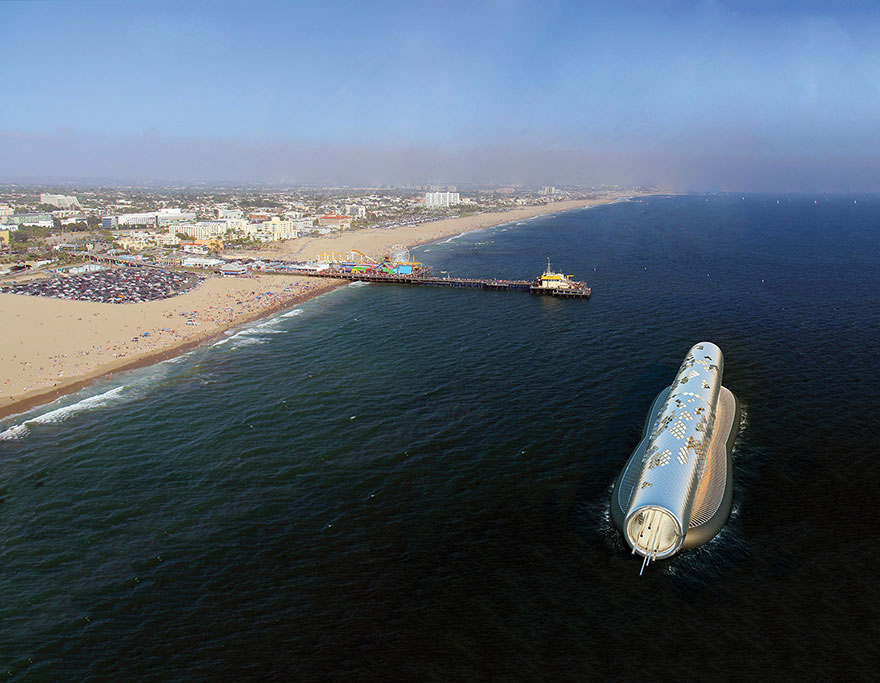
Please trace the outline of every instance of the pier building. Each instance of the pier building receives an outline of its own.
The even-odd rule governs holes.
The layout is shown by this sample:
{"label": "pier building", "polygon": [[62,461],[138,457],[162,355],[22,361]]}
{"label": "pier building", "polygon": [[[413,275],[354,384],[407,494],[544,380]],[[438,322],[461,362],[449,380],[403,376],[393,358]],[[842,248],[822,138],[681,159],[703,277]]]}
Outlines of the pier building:
{"label": "pier building", "polygon": [[[314,265],[290,264],[277,264],[271,270],[288,274],[390,284],[398,284],[481,289],[501,291],[521,291],[560,297],[590,299],[592,289],[584,283],[571,280],[563,275],[561,280],[549,280],[552,284],[548,286],[542,278],[548,274],[533,280],[513,280],[493,278],[469,278],[435,277],[420,262],[410,261],[406,262],[394,261],[379,263],[360,262],[362,263],[330,261],[319,268]],[[320,256],[334,256],[331,254],[324,254]],[[554,277],[560,274],[551,273]]]}

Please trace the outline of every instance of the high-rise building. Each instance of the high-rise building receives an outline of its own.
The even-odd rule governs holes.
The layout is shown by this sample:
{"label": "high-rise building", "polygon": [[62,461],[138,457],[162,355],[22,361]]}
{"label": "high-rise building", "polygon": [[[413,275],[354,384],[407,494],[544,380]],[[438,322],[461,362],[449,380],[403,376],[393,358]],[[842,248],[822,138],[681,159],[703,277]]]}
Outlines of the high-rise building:
{"label": "high-rise building", "polygon": [[458,192],[429,192],[425,194],[425,204],[426,208],[444,208],[456,205],[460,203],[460,196]]}
{"label": "high-rise building", "polygon": [[76,209],[81,208],[76,196],[70,196],[45,193],[40,193],[40,204],[54,206],[61,209]]}
{"label": "high-rise building", "polygon": [[274,216],[260,224],[261,231],[273,240],[279,240],[292,239],[298,237],[298,231],[294,222],[290,220],[284,220],[277,216]]}

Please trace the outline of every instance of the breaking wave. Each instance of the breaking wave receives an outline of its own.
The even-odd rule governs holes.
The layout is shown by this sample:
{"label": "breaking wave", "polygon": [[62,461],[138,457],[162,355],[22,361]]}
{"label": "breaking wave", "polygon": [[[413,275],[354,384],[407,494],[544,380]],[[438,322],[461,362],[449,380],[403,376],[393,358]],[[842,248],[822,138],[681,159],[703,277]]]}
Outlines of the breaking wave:
{"label": "breaking wave", "polygon": [[0,440],[15,440],[25,438],[30,432],[33,425],[38,424],[53,424],[65,421],[84,411],[93,410],[105,406],[119,397],[125,387],[117,387],[101,394],[83,399],[73,404],[59,408],[25,420],[19,424],[10,427],[0,433]]}

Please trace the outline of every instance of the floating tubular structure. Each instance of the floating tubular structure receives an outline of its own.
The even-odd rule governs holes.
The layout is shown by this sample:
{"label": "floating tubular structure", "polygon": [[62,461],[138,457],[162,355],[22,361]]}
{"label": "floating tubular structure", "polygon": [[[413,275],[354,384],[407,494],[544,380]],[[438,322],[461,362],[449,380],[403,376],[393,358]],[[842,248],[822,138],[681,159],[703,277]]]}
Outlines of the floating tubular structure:
{"label": "floating tubular structure", "polygon": [[672,385],[660,392],[654,401],[645,423],[642,438],[615,482],[612,493],[611,512],[612,521],[623,534],[633,553],[643,556],[642,570],[654,560],[668,558],[680,550],[699,546],[714,538],[726,522],[731,508],[733,475],[730,453],[739,426],[739,408],[735,395],[722,385],[723,355],[719,347],[709,342],[702,342],[692,347],[680,368]]}

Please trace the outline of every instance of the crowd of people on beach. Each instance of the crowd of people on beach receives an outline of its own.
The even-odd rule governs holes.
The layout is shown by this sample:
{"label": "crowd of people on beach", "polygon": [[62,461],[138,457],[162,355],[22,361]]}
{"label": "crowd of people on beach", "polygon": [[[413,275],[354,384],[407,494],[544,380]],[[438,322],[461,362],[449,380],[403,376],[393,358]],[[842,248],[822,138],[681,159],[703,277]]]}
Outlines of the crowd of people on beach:
{"label": "crowd of people on beach", "polygon": [[0,287],[0,293],[7,293],[107,303],[137,303],[168,298],[189,290],[204,278],[197,274],[153,268],[132,268],[124,267],[104,270],[80,275],[51,277]]}
{"label": "crowd of people on beach", "polygon": [[[340,285],[333,281],[291,281],[284,277],[262,279],[256,287],[249,279],[247,286],[235,288],[231,291],[202,294],[196,299],[186,299],[193,306],[181,307],[170,301],[148,319],[132,318],[119,319],[105,334],[98,322],[107,317],[94,312],[94,323],[88,327],[95,332],[86,343],[69,346],[62,351],[46,356],[10,353],[5,360],[11,366],[7,377],[0,379],[0,396],[20,394],[38,387],[51,388],[71,378],[84,376],[103,365],[171,350],[175,347],[208,339],[224,330],[293,305],[302,298]],[[237,278],[236,283],[245,284]]]}

